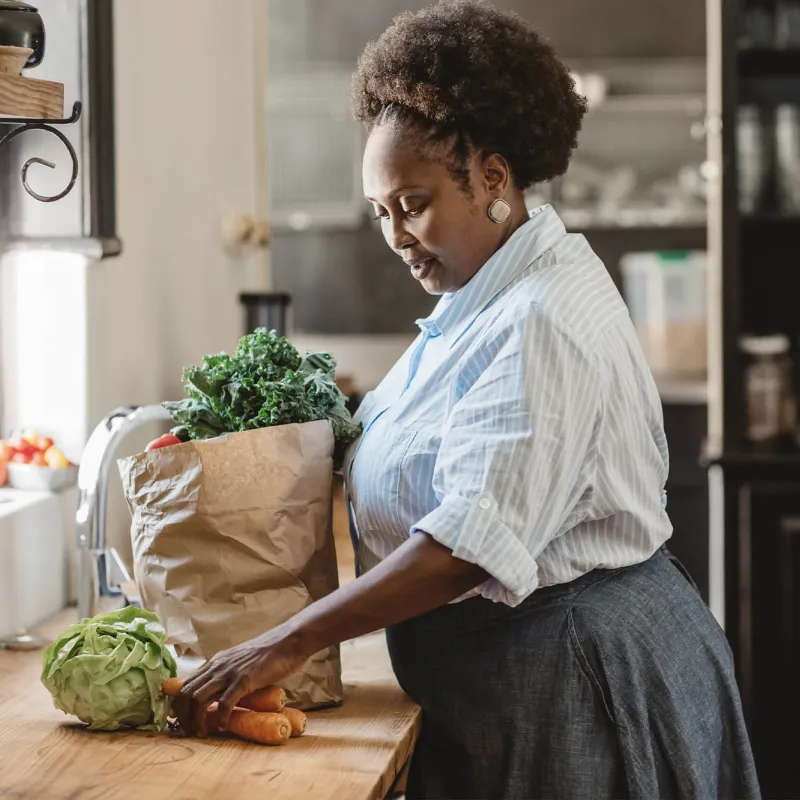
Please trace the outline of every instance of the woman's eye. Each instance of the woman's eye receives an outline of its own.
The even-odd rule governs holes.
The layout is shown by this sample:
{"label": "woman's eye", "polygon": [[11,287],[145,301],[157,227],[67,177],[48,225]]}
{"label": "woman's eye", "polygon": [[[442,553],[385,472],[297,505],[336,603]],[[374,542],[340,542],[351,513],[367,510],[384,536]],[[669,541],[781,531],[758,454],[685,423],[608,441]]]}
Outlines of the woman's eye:
{"label": "woman's eye", "polygon": [[383,211],[385,212],[379,212],[372,218],[375,220],[380,220],[386,219],[390,218],[388,212]]}
{"label": "woman's eye", "polygon": [[412,209],[405,210],[406,216],[411,217],[418,217],[425,211],[425,206],[419,206]]}

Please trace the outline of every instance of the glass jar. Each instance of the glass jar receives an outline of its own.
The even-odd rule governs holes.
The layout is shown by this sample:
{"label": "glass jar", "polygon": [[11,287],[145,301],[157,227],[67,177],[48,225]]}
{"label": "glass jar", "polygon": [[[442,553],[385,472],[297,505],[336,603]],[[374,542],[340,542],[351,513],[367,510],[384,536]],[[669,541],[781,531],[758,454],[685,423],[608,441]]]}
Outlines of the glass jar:
{"label": "glass jar", "polygon": [[781,48],[787,48],[792,49],[800,47],[800,0],[780,0],[777,7],[775,23],[776,45]]}
{"label": "glass jar", "polygon": [[744,214],[752,214],[761,210],[764,204],[771,151],[765,124],[764,113],[760,107],[755,105],[742,105],[737,109],[736,138],[738,195],[739,210]]}
{"label": "glass jar", "polygon": [[774,0],[744,0],[739,15],[740,28],[739,33],[739,46],[743,48],[767,48],[775,45],[775,8]]}
{"label": "glass jar", "polygon": [[790,344],[788,336],[778,334],[769,336],[742,336],[739,345],[747,360],[744,370],[744,384],[747,413],[746,438],[754,445],[767,446],[776,444],[786,437],[793,436],[796,423],[796,416],[792,374],[792,362],[789,354]]}

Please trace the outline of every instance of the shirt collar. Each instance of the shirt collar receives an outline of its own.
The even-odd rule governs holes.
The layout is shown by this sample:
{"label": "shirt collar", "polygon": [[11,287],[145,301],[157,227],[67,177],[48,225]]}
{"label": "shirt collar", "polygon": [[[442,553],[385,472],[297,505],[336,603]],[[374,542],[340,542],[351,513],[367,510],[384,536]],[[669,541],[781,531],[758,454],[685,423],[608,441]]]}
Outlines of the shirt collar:
{"label": "shirt collar", "polygon": [[467,284],[457,292],[444,295],[430,316],[416,321],[422,331],[433,337],[442,335],[451,348],[464,332],[497,295],[522,275],[527,268],[566,234],[565,227],[551,205],[544,205],[529,212],[530,218],[491,257]]}

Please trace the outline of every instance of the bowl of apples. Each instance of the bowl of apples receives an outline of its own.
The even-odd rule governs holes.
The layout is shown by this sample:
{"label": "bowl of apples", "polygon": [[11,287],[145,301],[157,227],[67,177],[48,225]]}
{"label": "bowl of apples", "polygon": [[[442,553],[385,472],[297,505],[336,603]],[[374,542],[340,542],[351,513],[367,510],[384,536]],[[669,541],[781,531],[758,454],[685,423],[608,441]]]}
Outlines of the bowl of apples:
{"label": "bowl of apples", "polygon": [[12,488],[20,490],[55,492],[74,486],[77,481],[78,469],[54,443],[51,438],[40,435],[33,431],[27,431],[19,437],[7,440],[0,440],[0,487],[4,481]]}

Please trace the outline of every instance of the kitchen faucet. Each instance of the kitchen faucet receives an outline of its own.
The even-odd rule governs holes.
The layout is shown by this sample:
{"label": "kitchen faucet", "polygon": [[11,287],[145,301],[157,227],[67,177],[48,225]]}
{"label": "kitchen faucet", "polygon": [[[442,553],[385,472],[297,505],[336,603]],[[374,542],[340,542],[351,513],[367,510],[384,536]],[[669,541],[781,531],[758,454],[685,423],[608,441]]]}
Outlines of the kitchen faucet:
{"label": "kitchen faucet", "polygon": [[[77,515],[78,611],[79,619],[91,617],[103,611],[116,610],[127,603],[121,584],[130,580],[130,575],[118,552],[107,546],[106,529],[109,473],[115,461],[115,452],[120,441],[133,430],[147,423],[172,420],[170,414],[160,405],[135,406],[131,405],[118,408],[101,421],[90,436],[82,458],[78,477],[79,499]],[[114,570],[119,574],[116,582],[111,578]]]}

